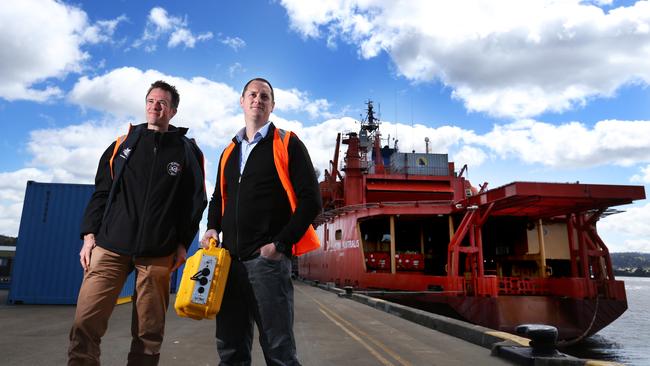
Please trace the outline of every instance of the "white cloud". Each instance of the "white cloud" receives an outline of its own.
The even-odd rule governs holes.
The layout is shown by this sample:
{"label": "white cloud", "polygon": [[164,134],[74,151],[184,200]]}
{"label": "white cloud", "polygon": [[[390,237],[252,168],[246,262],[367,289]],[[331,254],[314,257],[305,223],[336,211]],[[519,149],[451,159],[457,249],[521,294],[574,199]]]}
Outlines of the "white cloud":
{"label": "white cloud", "polygon": [[0,200],[18,202],[22,201],[24,194],[26,180],[32,180],[44,182],[50,182],[52,178],[51,176],[36,168],[26,168],[11,172],[0,172]]}
{"label": "white cloud", "polygon": [[280,111],[297,111],[306,112],[312,118],[321,117],[330,118],[335,115],[329,111],[331,104],[325,99],[310,100],[309,93],[301,91],[295,88],[286,90],[284,89],[274,88],[274,91],[276,104],[275,108]]}
{"label": "white cloud", "polygon": [[238,37],[226,37],[222,39],[221,38],[220,42],[230,47],[234,50],[237,51],[242,48],[246,47],[246,42],[242,39]]}
{"label": "white cloud", "polygon": [[93,184],[100,156],[115,138],[126,131],[127,123],[113,120],[109,122],[87,122],[58,129],[54,128],[31,131],[26,150],[32,155],[32,160],[28,163],[28,167],[16,171],[0,173],[0,233],[11,235],[17,235],[24,196],[27,181]]}
{"label": "white cloud", "polygon": [[208,40],[212,38],[212,33],[210,32],[203,33],[195,37],[190,30],[185,28],[181,28],[174,31],[169,38],[168,47],[172,48],[182,44],[187,48],[193,48],[197,42]]}
{"label": "white cloud", "polygon": [[185,43],[186,47],[193,48],[195,41],[190,30],[183,28],[182,29],[178,29],[173,32],[170,37],[168,43],[168,47],[172,48]]}
{"label": "white cloud", "polygon": [[613,4],[613,0],[583,0],[583,3],[590,3],[590,2],[600,6],[609,6]]}
{"label": "white cloud", "polygon": [[90,108],[102,111],[124,118],[140,118],[144,115],[143,105],[146,91],[151,83],[163,77],[161,73],[154,71],[143,72],[137,68],[125,67],[113,70],[101,76],[93,77],[84,76],[80,77],[67,97],[69,101],[84,108]]}
{"label": "white cloud", "polygon": [[[568,169],[580,167],[594,167],[612,165],[630,167],[637,164],[650,162],[650,147],[644,139],[650,132],[650,121],[600,121],[592,129],[578,122],[565,123],[557,126],[541,122],[526,120],[503,125],[495,125],[492,130],[482,134],[456,126],[429,127],[421,124],[412,125],[383,121],[381,125],[383,144],[387,144],[386,139],[390,136],[391,148],[397,138],[399,150],[424,152],[426,147],[425,137],[429,138],[429,151],[433,153],[447,153],[458,164],[466,164],[475,168],[489,159],[493,161],[516,161],[533,166],[545,166],[555,169]],[[275,112],[291,111],[300,106],[298,92],[286,94],[277,94],[278,104],[281,97],[287,104],[282,108],[277,108]],[[333,130],[323,129],[322,133],[327,136]],[[321,126],[334,120],[329,120],[315,126]],[[357,124],[352,130],[359,129]],[[315,148],[321,145],[313,144]]]}
{"label": "white cloud", "polygon": [[465,145],[460,148],[454,155],[450,160],[454,161],[457,167],[461,167],[465,165],[473,167],[477,167],[483,164],[488,157],[486,153],[482,149],[469,145]]}
{"label": "white cloud", "polygon": [[0,172],[0,233],[12,236],[17,236],[22,209],[22,203],[24,198],[26,183],[29,180],[44,182],[51,182],[52,176],[36,168],[25,168],[12,172]]}
{"label": "white cloud", "polygon": [[645,166],[647,167],[641,168],[641,173],[632,176],[631,179],[632,182],[650,184],[650,165]]}
{"label": "white cloud", "polygon": [[346,3],[339,1],[324,1],[311,3],[306,6],[301,6],[300,1],[282,0],[281,3],[286,8],[291,21],[292,27],[306,37],[316,37],[320,36],[320,26],[332,23],[341,23],[341,26],[352,17],[355,4],[350,2]]}
{"label": "white cloud", "polygon": [[625,209],[625,212],[605,217],[598,222],[598,229],[600,235],[608,245],[609,251],[634,251],[649,252],[650,250],[650,220],[650,202]]}
{"label": "white cloud", "polygon": [[20,100],[45,101],[62,95],[61,89],[56,85],[57,79],[61,79],[69,73],[81,71],[90,57],[81,47],[85,44],[109,41],[118,23],[125,18],[119,17],[114,20],[105,20],[89,25],[86,13],[80,9],[57,1],[43,0],[8,1],[0,7],[0,48],[4,57],[0,57],[0,97],[9,100]]}
{"label": "white cloud", "polygon": [[187,48],[194,48],[197,42],[205,41],[211,39],[214,35],[210,32],[201,33],[197,36],[189,29],[187,19],[175,16],[170,16],[164,8],[160,7],[153,7],[150,11],[143,35],[133,43],[133,47],[143,47],[145,51],[152,52],[156,50],[157,45],[156,43],[161,37],[169,35],[167,46],[173,48],[182,45]]}
{"label": "white cloud", "polygon": [[93,183],[98,161],[101,155],[113,140],[126,131],[127,124],[123,122],[101,123],[86,122],[78,125],[71,125],[60,129],[55,128],[36,130],[31,132],[27,147],[33,158],[29,165],[42,169],[52,175],[52,180],[56,182],[77,183]]}
{"label": "white cloud", "polygon": [[[644,137],[650,135],[650,121],[600,121],[591,129],[576,121],[556,126],[541,122],[525,120],[504,125],[495,125],[492,130],[482,134],[456,126],[448,126],[430,127],[420,124],[411,125],[386,121],[381,122],[382,145],[390,144],[392,148],[397,139],[400,151],[409,151],[424,152],[426,148],[425,137],[429,139],[429,151],[433,153],[448,153],[451,160],[455,161],[457,167],[467,164],[471,168],[475,168],[489,161],[496,164],[518,161],[532,167],[546,166],[552,169],[569,169],[581,167],[595,167],[613,165],[628,167],[650,162],[650,146]],[[271,118],[288,129],[307,132],[310,152],[317,151],[320,156],[328,156],[324,163],[331,159],[333,143],[336,132],[357,131],[359,127],[357,120],[346,117],[327,120],[312,126],[306,127],[300,122],[283,120],[275,114]],[[285,100],[284,108],[276,108],[276,112],[290,111],[300,106],[298,92],[276,94],[277,104],[281,100]],[[649,166],[642,171],[647,175],[650,170]]]}
{"label": "white cloud", "polygon": [[246,69],[238,62],[236,62],[229,67],[229,74],[231,78],[235,76],[237,73],[241,73],[246,71]]}
{"label": "white cloud", "polygon": [[174,26],[185,26],[183,19],[179,17],[168,17],[166,9],[159,7],[155,7],[151,9],[148,19],[151,23],[151,24],[155,26],[157,30],[162,31],[160,32],[170,30]]}
{"label": "white cloud", "polygon": [[320,37],[325,33],[328,45],[338,38],[357,47],[362,58],[373,58],[383,51],[390,55],[399,74],[415,82],[439,81],[451,88],[454,97],[462,100],[468,110],[488,113],[492,115],[520,118],[552,111],[562,111],[587,103],[589,98],[613,96],[621,86],[631,83],[650,84],[650,22],[650,1],[638,1],[633,6],[612,8],[606,12],[595,6],[575,0],[560,1],[548,0],[525,1],[509,0],[496,2],[467,0],[450,2],[374,0],[337,0],[315,3],[296,0],[282,0],[294,29],[305,37]]}
{"label": "white cloud", "polygon": [[126,16],[122,15],[117,18],[112,20],[103,20],[97,21],[94,25],[87,27],[84,31],[82,36],[88,43],[93,44],[104,42],[111,42],[113,41],[112,37],[119,23],[129,20]]}
{"label": "white cloud", "polygon": [[124,119],[132,119],[133,123],[144,122],[144,104],[145,94],[151,84],[157,80],[163,80],[176,87],[180,95],[180,102],[177,115],[170,122],[175,125],[189,127],[192,135],[197,136],[202,143],[211,146],[215,146],[221,142],[217,136],[223,137],[223,133],[216,135],[202,135],[215,130],[220,131],[225,123],[230,123],[232,117],[240,113],[239,106],[239,93],[225,84],[211,81],[202,77],[187,79],[164,74],[155,70],[148,70],[144,71],[130,67],[126,67],[113,70],[106,74],[92,78],[86,77],[81,77],[68,96],[69,101],[84,108],[90,108],[114,115]]}
{"label": "white cloud", "polygon": [[[0,200],[0,232],[5,235],[17,237],[18,231],[22,209],[22,202],[6,203]],[[22,193],[24,196],[24,187]]]}
{"label": "white cloud", "polygon": [[[425,137],[429,137],[429,144],[430,152],[435,153],[455,153],[456,149],[471,142],[474,138],[475,134],[469,130],[454,126],[442,126],[435,128],[417,124],[411,126],[407,124],[382,122],[382,130],[390,133],[392,138],[399,140],[398,146],[401,151],[412,151],[423,152],[426,148]],[[480,157],[474,157],[472,160],[479,161]],[[468,156],[466,152],[464,156]]]}
{"label": "white cloud", "polygon": [[555,126],[551,124],[527,120],[506,125],[495,125],[493,130],[483,136],[477,137],[475,142],[490,149],[502,159],[515,158],[530,164],[539,164],[559,168],[598,166],[610,164],[625,166],[650,161],[650,145],[645,137],[650,135],[650,121],[627,121],[607,120],[598,122],[591,129],[579,122],[571,122]]}

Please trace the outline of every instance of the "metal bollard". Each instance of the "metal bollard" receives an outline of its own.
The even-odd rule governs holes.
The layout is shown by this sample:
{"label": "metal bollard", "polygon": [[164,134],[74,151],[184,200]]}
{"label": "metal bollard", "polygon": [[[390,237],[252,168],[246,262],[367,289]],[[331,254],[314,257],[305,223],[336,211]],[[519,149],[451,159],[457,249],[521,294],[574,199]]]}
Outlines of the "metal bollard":
{"label": "metal bollard", "polygon": [[345,292],[345,296],[347,297],[351,297],[353,292],[353,287],[351,286],[345,286],[344,288]]}
{"label": "metal bollard", "polygon": [[558,355],[559,353],[556,349],[556,345],[558,334],[557,328],[556,327],[543,324],[523,324],[516,327],[516,331],[517,333],[530,339],[530,346],[532,349],[532,356],[551,357]]}

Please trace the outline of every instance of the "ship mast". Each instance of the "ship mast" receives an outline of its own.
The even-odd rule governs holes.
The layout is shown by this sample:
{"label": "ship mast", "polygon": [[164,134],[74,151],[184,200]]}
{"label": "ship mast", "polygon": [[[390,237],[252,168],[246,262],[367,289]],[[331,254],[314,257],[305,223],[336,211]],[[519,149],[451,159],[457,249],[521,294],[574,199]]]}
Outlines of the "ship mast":
{"label": "ship mast", "polygon": [[[367,103],[366,117],[362,119],[360,129],[358,133],[352,132],[347,134],[342,143],[348,145],[347,151],[345,157],[345,168],[341,169],[346,172],[344,183],[344,195],[346,205],[365,204],[363,174],[374,173],[384,173],[384,166],[380,146],[381,136],[379,130],[379,119],[375,116],[373,103],[370,99]],[[375,155],[373,159],[368,159],[368,152]]]}
{"label": "ship mast", "polygon": [[[380,120],[375,115],[374,108],[372,99],[367,101],[366,117],[362,119],[359,133],[360,141],[360,148],[361,161],[366,163],[366,172],[374,174],[384,174],[384,164],[381,152],[381,135],[379,129]],[[369,153],[372,157],[372,159],[368,159]]]}

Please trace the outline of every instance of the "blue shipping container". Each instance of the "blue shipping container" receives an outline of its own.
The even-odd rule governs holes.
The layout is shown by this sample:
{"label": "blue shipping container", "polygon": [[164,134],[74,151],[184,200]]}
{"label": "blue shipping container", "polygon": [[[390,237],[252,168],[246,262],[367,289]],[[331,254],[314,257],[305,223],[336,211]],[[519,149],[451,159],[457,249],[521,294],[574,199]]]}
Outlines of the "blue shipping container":
{"label": "blue shipping container", "polygon": [[[8,303],[41,304],[76,304],[80,285],[83,277],[83,270],[79,262],[79,251],[82,245],[82,241],[79,236],[79,228],[85,208],[94,190],[94,185],[46,183],[40,183],[29,181],[27,185],[12,272],[12,279],[8,299]],[[134,289],[134,274],[131,273],[119,297],[131,296]]]}

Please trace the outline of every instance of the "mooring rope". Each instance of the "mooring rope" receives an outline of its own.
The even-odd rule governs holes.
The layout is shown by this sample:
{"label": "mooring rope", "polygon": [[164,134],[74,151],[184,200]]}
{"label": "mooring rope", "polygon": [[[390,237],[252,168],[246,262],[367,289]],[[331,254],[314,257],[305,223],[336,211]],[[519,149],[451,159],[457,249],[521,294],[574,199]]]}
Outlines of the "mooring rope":
{"label": "mooring rope", "polygon": [[577,338],[567,341],[561,341],[557,342],[557,346],[560,347],[566,347],[574,345],[584,339],[588,334],[592,328],[595,322],[599,308],[599,296],[596,296],[596,304],[594,313],[593,317],[589,326],[582,335]]}

